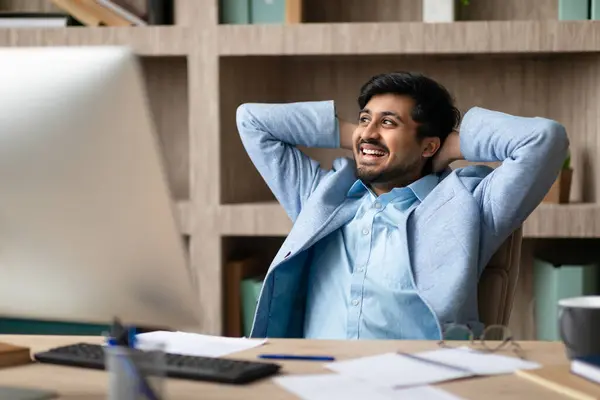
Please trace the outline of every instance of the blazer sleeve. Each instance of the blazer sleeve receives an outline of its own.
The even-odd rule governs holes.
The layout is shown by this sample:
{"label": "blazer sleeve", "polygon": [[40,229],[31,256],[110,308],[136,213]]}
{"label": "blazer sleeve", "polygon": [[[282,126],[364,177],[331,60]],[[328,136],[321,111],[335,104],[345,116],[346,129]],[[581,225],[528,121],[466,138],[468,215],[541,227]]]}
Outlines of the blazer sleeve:
{"label": "blazer sleeve", "polygon": [[482,227],[483,233],[481,246],[482,252],[481,256],[487,260],[505,239],[526,220],[543,199],[557,177],[568,153],[569,141],[564,127],[555,121],[538,117],[519,117],[475,107],[464,116],[460,131],[460,145],[462,154],[467,161],[478,162],[503,162],[500,166],[486,176],[473,192],[480,205],[483,220]]}
{"label": "blazer sleeve", "polygon": [[304,203],[326,172],[320,167],[319,163],[301,152],[296,146],[331,148],[340,147],[339,129],[333,101],[317,101],[280,104],[267,104],[247,103],[238,107],[236,117],[238,130],[243,144],[251,160],[290,218],[295,221]]}

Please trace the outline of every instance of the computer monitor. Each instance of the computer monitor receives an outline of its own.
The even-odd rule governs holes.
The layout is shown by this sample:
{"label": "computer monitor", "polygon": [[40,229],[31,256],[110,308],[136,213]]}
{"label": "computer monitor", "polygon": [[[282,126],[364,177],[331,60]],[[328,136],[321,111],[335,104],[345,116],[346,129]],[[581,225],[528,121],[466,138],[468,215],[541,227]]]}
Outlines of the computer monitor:
{"label": "computer monitor", "polygon": [[115,316],[128,325],[177,329],[198,328],[200,311],[195,274],[190,266],[169,187],[158,138],[155,131],[137,57],[124,47],[63,47],[57,48],[0,48],[0,318],[7,317],[54,321],[74,321],[86,323],[110,323]]}

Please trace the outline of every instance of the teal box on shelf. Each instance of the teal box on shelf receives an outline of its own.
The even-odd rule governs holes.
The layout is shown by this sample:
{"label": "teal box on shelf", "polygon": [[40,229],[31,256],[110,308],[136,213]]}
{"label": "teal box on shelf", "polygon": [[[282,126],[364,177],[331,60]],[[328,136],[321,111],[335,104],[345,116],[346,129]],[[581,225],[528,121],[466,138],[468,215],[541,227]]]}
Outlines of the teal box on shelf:
{"label": "teal box on shelf", "polygon": [[590,0],[558,0],[558,12],[559,20],[588,20],[590,17]]}
{"label": "teal box on shelf", "polygon": [[250,15],[250,21],[254,24],[280,24],[285,22],[286,18],[286,0],[251,0]]}
{"label": "teal box on shelf", "polygon": [[537,340],[546,340],[553,341],[560,340],[558,325],[558,301],[565,298],[599,294],[599,282],[598,265],[562,265],[557,267],[550,263],[536,258],[534,264],[534,274],[535,322],[537,335]]}
{"label": "teal box on shelf", "polygon": [[248,24],[251,22],[250,17],[250,0],[220,0],[220,23],[225,24]]}
{"label": "teal box on shelf", "polygon": [[250,336],[252,325],[260,293],[263,283],[263,279],[249,278],[243,280],[240,285],[241,296],[242,322],[243,335],[246,337]]}
{"label": "teal box on shelf", "polygon": [[591,0],[591,19],[594,20],[600,20],[600,0]]}

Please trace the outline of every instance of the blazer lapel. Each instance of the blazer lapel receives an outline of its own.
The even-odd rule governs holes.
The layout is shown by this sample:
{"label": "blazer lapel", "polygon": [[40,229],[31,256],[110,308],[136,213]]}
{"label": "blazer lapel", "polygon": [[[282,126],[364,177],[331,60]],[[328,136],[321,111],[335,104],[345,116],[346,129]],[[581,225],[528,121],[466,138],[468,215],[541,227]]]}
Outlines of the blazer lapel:
{"label": "blazer lapel", "polygon": [[289,234],[270,267],[269,271],[277,267],[284,261],[290,259],[300,252],[307,249],[326,236],[342,226],[353,218],[358,208],[361,199],[349,198],[345,195],[356,179],[350,167],[344,166],[335,181],[323,187],[309,198],[307,203],[295,222]]}

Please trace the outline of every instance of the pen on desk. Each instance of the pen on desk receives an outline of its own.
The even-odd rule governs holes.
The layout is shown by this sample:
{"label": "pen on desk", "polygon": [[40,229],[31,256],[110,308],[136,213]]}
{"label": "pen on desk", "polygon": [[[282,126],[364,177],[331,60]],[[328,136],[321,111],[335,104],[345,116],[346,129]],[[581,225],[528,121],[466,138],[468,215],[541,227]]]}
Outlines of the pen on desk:
{"label": "pen on desk", "polygon": [[262,354],[258,357],[263,359],[284,360],[291,360],[314,361],[333,361],[336,359],[332,356],[324,356],[302,355],[280,354]]}

